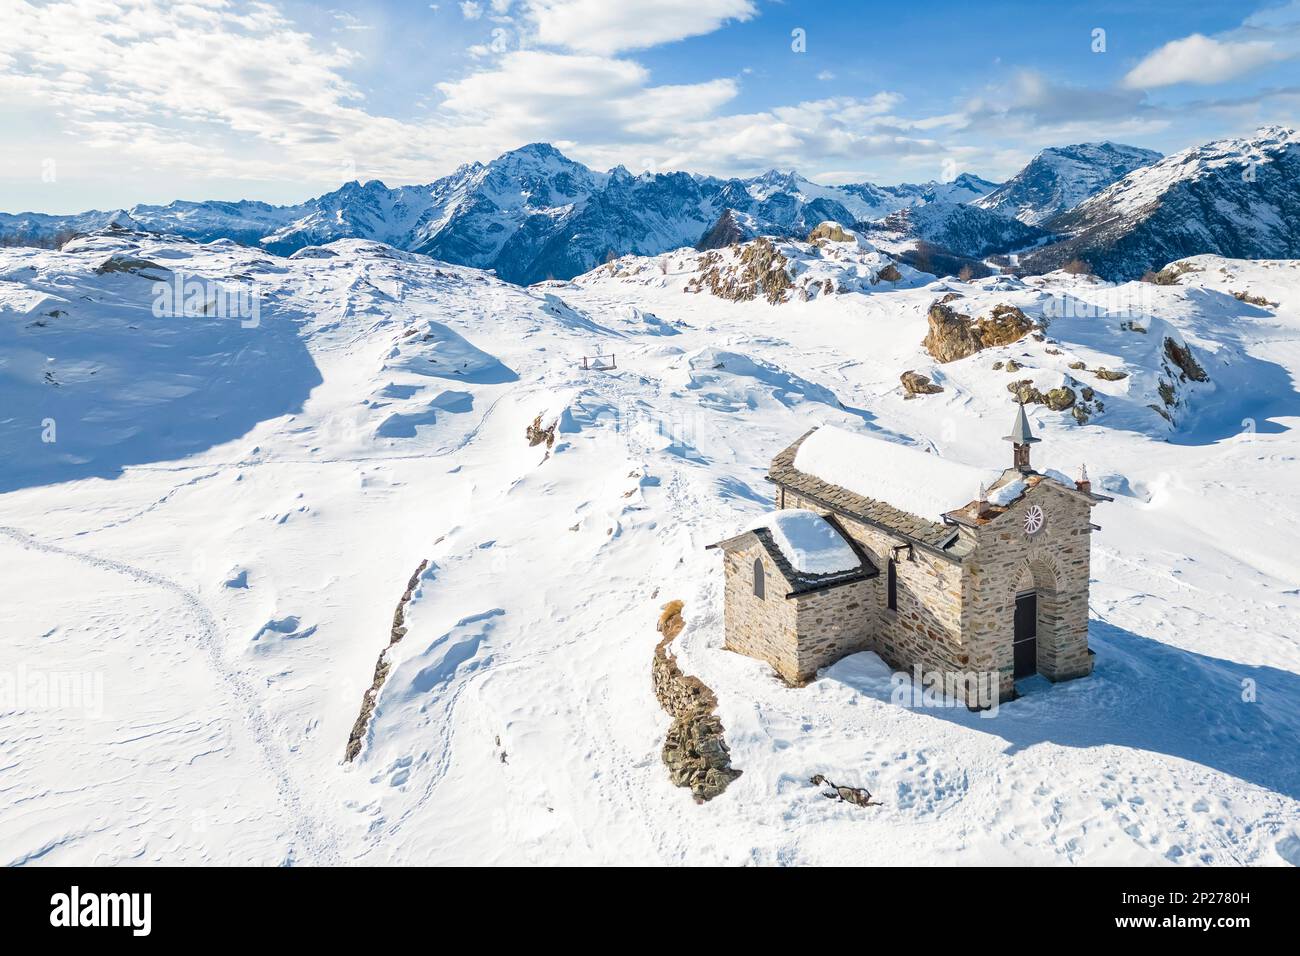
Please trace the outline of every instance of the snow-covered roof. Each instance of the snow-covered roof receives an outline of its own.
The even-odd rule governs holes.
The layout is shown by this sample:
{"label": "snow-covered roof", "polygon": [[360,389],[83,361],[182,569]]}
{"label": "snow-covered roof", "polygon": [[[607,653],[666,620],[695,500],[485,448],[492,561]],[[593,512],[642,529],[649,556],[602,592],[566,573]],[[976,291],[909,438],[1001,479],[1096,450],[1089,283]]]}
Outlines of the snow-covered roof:
{"label": "snow-covered roof", "polygon": [[752,537],[756,538],[790,587],[789,597],[860,581],[876,576],[880,572],[868,556],[854,545],[833,518],[805,509],[780,509],[748,520],[734,535],[709,546],[726,549],[743,544]]}
{"label": "snow-covered roof", "polygon": [[999,471],[982,469],[884,439],[831,426],[823,426],[807,434],[773,458],[769,479],[818,504],[960,559],[970,546],[957,536],[951,522],[969,524],[972,515],[958,512],[976,499],[982,486],[986,491],[987,504],[1001,510],[1009,507],[1042,481],[1050,481],[1076,493],[1075,481],[1055,469],[1022,476],[1010,469]]}
{"label": "snow-covered roof", "polygon": [[836,528],[822,516],[812,511],[801,509],[784,509],[768,513],[750,521],[743,530],[768,529],[774,543],[796,572],[803,574],[828,575],[857,570],[861,567],[861,559]]}
{"label": "snow-covered roof", "polygon": [[803,440],[794,457],[793,466],[799,471],[863,497],[887,503],[895,508],[935,523],[941,522],[944,514],[975,499],[982,485],[990,485],[998,474],[894,442],[828,425],[817,429]]}

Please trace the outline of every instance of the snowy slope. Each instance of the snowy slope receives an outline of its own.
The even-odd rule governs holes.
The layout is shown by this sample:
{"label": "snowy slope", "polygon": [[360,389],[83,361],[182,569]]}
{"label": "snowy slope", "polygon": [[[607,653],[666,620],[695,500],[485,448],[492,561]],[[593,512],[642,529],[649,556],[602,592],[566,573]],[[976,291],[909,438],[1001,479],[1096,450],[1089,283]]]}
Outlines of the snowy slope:
{"label": "snowy slope", "polygon": [[[532,288],[352,238],[280,258],[228,243],[199,244],[113,233],[53,251],[0,250],[0,450],[9,466],[0,505],[0,570],[6,583],[0,673],[34,689],[61,673],[88,676],[91,705],[4,688],[0,854],[9,863],[255,862],[466,863],[1298,863],[1300,660],[1295,461],[1300,449],[1300,266],[1203,258],[1173,286],[1115,285],[1065,275],[930,283],[900,267],[906,281],[772,303],[688,293],[700,254],[687,250]],[[1085,460],[1097,485],[1116,499],[1096,512],[1090,642],[1099,656],[1092,678],[1056,686],[1034,679],[994,716],[896,704],[884,666],[870,653],[847,658],[801,690],[782,685],[762,663],[722,651],[721,567],[708,545],[772,506],[764,476],[770,456],[817,423],[878,435],[985,470],[1008,462],[1009,379],[1063,380],[1072,359],[1129,371],[1129,378],[1095,385],[1113,400],[1087,423],[1032,405],[1036,462],[1072,473]],[[669,784],[659,754],[668,721],[649,689],[658,608],[673,597],[686,603],[678,660],[715,690],[739,780],[703,807]],[[1007,302],[1049,322],[1045,334],[938,366],[921,347],[930,303],[952,292],[972,315]],[[256,287],[264,307],[257,327],[204,315],[162,320],[149,310],[156,269]],[[408,579],[425,558],[360,756],[345,765],[342,752]],[[1173,422],[1143,405],[1162,372],[1158,340],[1166,327],[1199,356],[1210,382],[1181,384]],[[823,278],[860,276],[873,255],[854,241],[795,251]],[[883,804],[867,810],[823,799],[812,774],[870,788]],[[946,391],[907,400],[897,378],[907,368],[929,373]],[[549,445],[525,439],[532,422],[556,426]],[[601,352],[617,368],[583,372],[580,359]],[[97,272],[113,256],[154,265]],[[42,418],[57,419],[57,442],[42,442]],[[1025,368],[1012,375],[991,365],[1014,358]]]}
{"label": "snowy slope", "polygon": [[1076,257],[1088,262],[1096,273],[1114,279],[1135,278],[1172,260],[1203,253],[1245,258],[1300,257],[1300,131],[1281,127],[1264,127],[1248,138],[1218,141],[1178,153],[1131,173],[1068,212],[1050,221],[1050,229],[1071,235],[1068,240],[1048,246],[1024,258],[1021,265],[1032,271],[1054,268]]}
{"label": "snowy slope", "polygon": [[947,202],[941,200],[900,210],[871,225],[872,231],[888,236],[923,240],[957,255],[974,258],[1021,249],[1042,243],[1052,235],[1046,231],[972,204]]}
{"label": "snowy slope", "polygon": [[258,202],[176,202],[121,211],[64,216],[0,214],[0,244],[56,245],[69,234],[104,228],[110,224],[208,241],[224,237],[282,255],[347,237],[374,240],[455,263],[495,270],[502,278],[521,283],[576,276],[617,254],[652,255],[699,242],[723,217],[736,217],[744,238],[766,235],[801,238],[826,219],[848,226],[906,207],[936,201],[963,202],[989,193],[996,185],[967,173],[945,182],[880,187],[867,183],[836,187],[818,185],[794,172],[771,171],[749,179],[722,179],[679,172],[632,174],[620,166],[602,174],[572,160],[547,143],[534,143],[503,154],[487,164],[471,163],[430,184],[391,188],[377,181],[347,183],[339,189],[295,206],[273,206]]}
{"label": "snowy slope", "polygon": [[975,199],[973,204],[983,209],[1012,217],[1028,225],[1039,226],[1072,208],[1134,170],[1157,162],[1162,156],[1155,151],[1114,143],[1102,142],[1048,148],[1039,152],[1021,171],[988,195]]}
{"label": "snowy slope", "polygon": [[851,292],[868,293],[925,285],[932,277],[900,263],[855,231],[842,229],[828,222],[822,228],[835,226],[840,239],[819,238],[809,242],[774,241],[764,237],[719,248],[700,251],[681,249],[653,258],[626,256],[613,260],[574,281],[583,285],[603,281],[677,289],[688,294],[713,296],[733,301],[763,300],[777,304]]}
{"label": "snowy slope", "polygon": [[[613,257],[659,255],[690,244],[706,250],[762,236],[800,240],[824,220],[896,237],[895,252],[925,244],[924,255],[910,259],[922,269],[955,272],[986,255],[1028,251],[1015,262],[1016,271],[1045,274],[1079,257],[1109,279],[1130,279],[1173,259],[1206,252],[1239,257],[1297,256],[1296,131],[1271,126],[1246,139],[1207,144],[1164,159],[1148,150],[1108,143],[1047,148],[1002,187],[967,173],[948,181],[880,186],[870,183],[823,186],[790,171],[773,170],[750,179],[722,179],[679,172],[633,175],[621,166],[600,173],[570,159],[549,144],[535,143],[503,154],[487,164],[471,163],[430,184],[390,188],[379,182],[353,183],[299,205],[278,207],[256,202],[185,202],[68,216],[0,214],[0,245],[22,243],[56,245],[68,235],[111,225],[208,241],[224,237],[281,255],[344,238],[373,240],[455,263],[493,270],[501,277],[520,284],[579,276]],[[1068,237],[1046,245],[1049,233]]]}

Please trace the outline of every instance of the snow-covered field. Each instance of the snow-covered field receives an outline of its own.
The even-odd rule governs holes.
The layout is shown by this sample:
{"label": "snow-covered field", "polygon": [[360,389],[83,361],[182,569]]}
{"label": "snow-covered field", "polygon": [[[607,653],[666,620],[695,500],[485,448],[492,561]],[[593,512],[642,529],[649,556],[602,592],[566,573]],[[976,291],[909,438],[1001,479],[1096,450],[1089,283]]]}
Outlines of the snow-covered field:
{"label": "snow-covered field", "polygon": [[[868,284],[779,305],[686,293],[696,254],[624,261],[574,281],[527,288],[355,239],[281,259],[235,245],[99,234],[54,251],[0,249],[0,861],[7,863],[821,863],[1300,864],[1300,392],[1300,263],[1198,259],[1177,285],[1121,287],[1072,276]],[[1010,381],[1028,378],[1045,391],[1075,377],[1104,401],[1088,423],[1032,405],[1036,463],[1074,474],[1081,462],[1113,501],[1095,510],[1091,678],[1054,686],[1036,677],[994,715],[893,703],[889,673],[873,654],[850,656],[803,689],[785,687],[764,664],[722,650],[721,567],[709,544],[750,523],[771,501],[764,477],[770,457],[818,422],[872,432],[987,470],[1009,464]],[[660,606],[685,601],[679,663],[715,690],[739,780],[704,806],[670,785],[659,755],[668,721],[650,693],[650,664]],[[938,367],[921,348],[929,303],[950,291],[973,313],[1006,302],[1036,318],[1068,307],[1040,342],[1031,337]],[[152,315],[154,278],[166,270],[260,289],[260,321]],[[408,579],[426,558],[360,757],[345,764],[343,751]],[[1210,381],[1179,384],[1170,422],[1156,411],[1165,337],[1190,347]],[[882,805],[865,809],[828,800],[808,780],[815,774],[871,790]],[[912,368],[946,389],[906,400],[898,376]],[[847,254],[814,269],[859,279],[871,272]],[[554,448],[528,445],[525,428],[556,424]],[[155,266],[95,272],[110,256],[144,258]],[[1076,361],[1130,373],[1112,382],[1069,368]],[[580,360],[600,353],[617,368],[583,371]]]}

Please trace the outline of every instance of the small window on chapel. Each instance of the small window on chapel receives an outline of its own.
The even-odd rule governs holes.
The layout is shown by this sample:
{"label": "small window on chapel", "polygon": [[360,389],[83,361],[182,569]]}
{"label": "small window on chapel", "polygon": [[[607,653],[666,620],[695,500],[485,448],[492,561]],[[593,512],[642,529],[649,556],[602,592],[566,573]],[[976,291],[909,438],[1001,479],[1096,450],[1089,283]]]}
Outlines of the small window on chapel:
{"label": "small window on chapel", "polygon": [[897,572],[896,561],[891,557],[888,562],[887,569],[887,606],[889,610],[897,610]]}
{"label": "small window on chapel", "polygon": [[756,597],[760,599],[765,599],[765,592],[764,571],[761,559],[755,559],[753,567],[753,592]]}

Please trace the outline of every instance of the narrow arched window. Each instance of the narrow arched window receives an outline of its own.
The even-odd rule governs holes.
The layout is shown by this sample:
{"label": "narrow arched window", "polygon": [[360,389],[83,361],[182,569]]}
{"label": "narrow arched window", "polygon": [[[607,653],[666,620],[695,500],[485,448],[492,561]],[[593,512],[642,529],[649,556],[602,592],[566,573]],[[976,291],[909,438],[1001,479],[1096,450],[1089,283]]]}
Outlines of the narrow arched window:
{"label": "narrow arched window", "polygon": [[761,600],[765,600],[765,585],[763,565],[761,559],[755,559],[753,566],[753,592],[755,596]]}
{"label": "narrow arched window", "polygon": [[887,568],[887,607],[891,610],[897,610],[897,568],[895,559],[891,557],[888,561]]}

